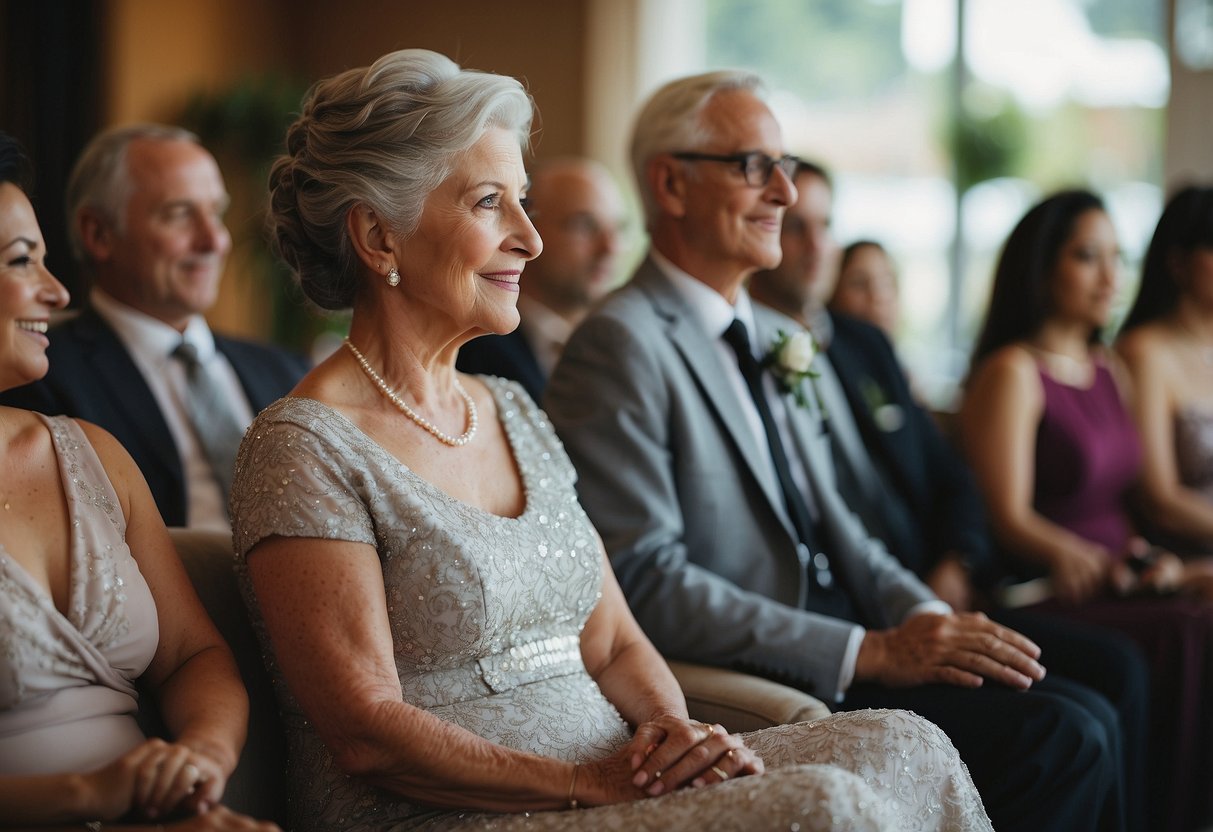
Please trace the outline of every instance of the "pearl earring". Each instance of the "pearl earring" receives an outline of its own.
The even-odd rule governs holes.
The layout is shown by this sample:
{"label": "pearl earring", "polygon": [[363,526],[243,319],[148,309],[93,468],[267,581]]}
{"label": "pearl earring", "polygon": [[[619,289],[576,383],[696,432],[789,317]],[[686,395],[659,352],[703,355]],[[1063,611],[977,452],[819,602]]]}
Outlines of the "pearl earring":
{"label": "pearl earring", "polygon": [[386,281],[389,287],[397,287],[401,281],[401,277],[399,271],[393,266],[386,275]]}

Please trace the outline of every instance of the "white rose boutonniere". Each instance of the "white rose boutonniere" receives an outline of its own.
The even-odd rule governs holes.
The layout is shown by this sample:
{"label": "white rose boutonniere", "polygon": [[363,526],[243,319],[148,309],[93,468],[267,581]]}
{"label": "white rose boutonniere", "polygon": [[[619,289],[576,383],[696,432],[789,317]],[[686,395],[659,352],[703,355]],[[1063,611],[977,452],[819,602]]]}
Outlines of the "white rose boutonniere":
{"label": "white rose boutonniere", "polygon": [[790,333],[779,329],[773,344],[761,362],[774,376],[782,392],[791,395],[799,406],[804,407],[808,405],[805,388],[807,380],[812,387],[818,405],[824,415],[824,408],[813,380],[820,374],[811,367],[820,349],[810,333],[804,329]]}

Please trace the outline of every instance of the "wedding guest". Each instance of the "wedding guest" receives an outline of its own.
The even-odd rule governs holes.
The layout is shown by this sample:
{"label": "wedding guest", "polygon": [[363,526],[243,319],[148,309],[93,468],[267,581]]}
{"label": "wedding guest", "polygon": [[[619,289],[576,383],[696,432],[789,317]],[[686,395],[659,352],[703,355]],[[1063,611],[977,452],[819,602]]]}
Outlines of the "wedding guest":
{"label": "wedding guest", "polygon": [[870,240],[859,240],[843,248],[838,267],[838,275],[827,303],[829,310],[866,321],[881,329],[890,340],[895,340],[900,314],[899,280],[895,264],[886,249],[878,242]]}
{"label": "wedding guest", "polygon": [[984,493],[997,539],[1024,577],[1047,575],[1053,597],[1030,608],[1066,619],[1122,631],[1140,644],[1152,664],[1151,828],[1189,830],[1213,820],[1207,783],[1213,774],[1213,717],[1206,705],[1213,692],[1213,603],[1176,593],[1184,583],[1184,566],[1174,555],[1148,547],[1133,525],[1132,502],[1141,469],[1141,446],[1125,400],[1132,397],[1128,379],[1112,353],[1099,345],[1115,290],[1120,252],[1115,230],[1099,197],[1087,191],[1068,191],[1051,196],[1032,208],[1012,231],[997,265],[989,311],[974,352],[973,368],[960,415],[962,442]]}
{"label": "wedding guest", "polygon": [[1117,347],[1130,372],[1135,390],[1134,413],[1142,438],[1143,464],[1141,481],[1145,503],[1142,517],[1156,537],[1182,556],[1213,555],[1213,187],[1188,186],[1177,192],[1169,201],[1159,221],[1145,259],[1137,298],[1122,328]]}
{"label": "wedding guest", "polygon": [[92,421],[113,434],[136,461],[167,525],[228,529],[227,498],[236,448],[253,414],[288,391],[306,369],[305,361],[279,349],[213,333],[203,316],[214,304],[232,239],[223,221],[229,198],[216,161],[187,130],[159,125],[135,124],[104,131],[90,142],[75,166],[68,187],[69,232],[74,254],[93,284],[83,312],[50,331],[50,370],[43,380],[0,396],[0,403],[50,414],[64,414]]}
{"label": "wedding guest", "polygon": [[[799,195],[792,181],[799,161],[786,155],[780,127],[762,98],[760,79],[748,72],[718,72],[678,79],[660,88],[639,111],[633,132],[631,158],[652,243],[648,256],[628,283],[595,308],[572,336],[550,382],[543,404],[577,469],[581,502],[600,532],[632,611],[660,651],[672,658],[743,669],[790,683],[847,709],[908,707],[940,725],[957,744],[999,830],[1118,828],[1119,725],[1106,699],[1044,673],[1033,642],[976,614],[955,614],[866,531],[838,495],[823,415],[807,378],[813,371],[810,338],[795,321],[752,302],[743,284],[754,273],[781,263],[781,220]],[[820,258],[827,236],[814,221],[792,258]]]}
{"label": "wedding guest", "polygon": [[[811,327],[822,353],[813,364],[817,375],[813,383],[827,413],[839,493],[874,537],[956,611],[981,609],[997,622],[1029,636],[1040,648],[1051,674],[1091,687],[1112,703],[1118,715],[1123,744],[1125,812],[1127,829],[1144,829],[1145,779],[1150,671],[1141,652],[1126,636],[1028,611],[1003,609],[992,601],[1000,574],[981,496],[967,464],[913,394],[909,380],[886,333],[868,323],[824,308],[835,274],[827,258],[790,257],[782,260],[774,269],[755,272],[748,284],[754,297],[769,297],[781,312]],[[781,238],[784,251],[797,251],[803,227],[825,229],[815,237],[820,248],[832,246],[832,192],[819,164],[800,164],[793,179],[801,196],[785,213]]]}
{"label": "wedding guest", "polygon": [[547,380],[568,337],[592,305],[611,287],[621,246],[625,218],[623,198],[611,175],[598,163],[588,159],[569,158],[543,163],[532,172],[528,196],[528,214],[544,242],[543,253],[528,266],[525,279],[519,282],[518,310],[521,324],[512,332],[502,335],[488,335],[472,340],[460,349],[456,368],[465,373],[495,375],[520,382],[535,401],[540,400]]}
{"label": "wedding guest", "polygon": [[516,79],[470,71],[426,50],[402,50],[314,85],[271,173],[272,237],[309,297],[326,308],[353,307],[347,345],[316,368],[285,398],[259,415],[240,449],[233,502],[235,539],[246,598],[276,678],[289,735],[294,829],[305,830],[432,828],[549,829],[748,827],[990,829],[967,772],[943,734],[919,717],[891,710],[849,715],[742,736],[692,721],[669,670],[632,618],[573,488],[574,473],[545,417],[518,383],[455,372],[456,350],[473,336],[516,328],[518,282],[543,245],[524,211],[526,176],[522,154],[531,127],[532,102]]}
{"label": "wedding guest", "polygon": [[[1,823],[25,828],[124,820],[124,829],[221,830],[276,830],[218,806],[227,780],[237,763],[246,728],[247,700],[232,656],[197,599],[137,467],[112,436],[92,424],[0,406],[0,515],[0,811]],[[47,373],[47,327],[51,313],[64,309],[69,294],[46,268],[44,239],[25,191],[28,166],[15,141],[0,132],[0,390],[31,382]],[[137,680],[151,687],[172,738],[145,738],[135,720]]]}

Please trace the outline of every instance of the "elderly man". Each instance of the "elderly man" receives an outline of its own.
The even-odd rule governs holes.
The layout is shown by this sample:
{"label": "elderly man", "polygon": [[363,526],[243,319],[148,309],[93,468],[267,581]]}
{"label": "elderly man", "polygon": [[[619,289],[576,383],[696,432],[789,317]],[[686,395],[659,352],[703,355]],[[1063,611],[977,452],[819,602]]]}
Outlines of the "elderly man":
{"label": "elderly man", "polygon": [[614,278],[624,222],[624,201],[611,175],[596,161],[578,158],[565,158],[541,164],[533,173],[528,193],[528,212],[544,243],[543,254],[527,265],[521,284],[518,305],[521,323],[515,331],[505,336],[484,336],[466,344],[461,350],[456,366],[464,372],[495,375],[519,381],[538,402],[564,344],[595,301],[605,294]]}
{"label": "elderly man", "polygon": [[305,361],[280,350],[213,334],[202,316],[215,301],[231,238],[223,220],[229,199],[216,161],[189,131],[157,125],[133,125],[104,132],[93,139],[73,169],[67,196],[73,252],[93,283],[85,310],[50,332],[50,372],[41,382],[6,393],[2,403],[87,419],[111,431],[130,453],[146,477],[166,525],[227,528],[227,491],[240,438],[255,413],[290,390],[307,369]]}
{"label": "elderly man", "polygon": [[[794,321],[750,302],[743,283],[754,271],[779,264],[782,215],[797,197],[779,126],[761,98],[759,79],[747,73],[717,72],[671,82],[653,96],[637,118],[631,158],[643,199],[652,249],[630,283],[597,307],[573,335],[550,382],[544,403],[578,470],[581,500],[604,538],[621,585],[648,635],[668,656],[738,668],[792,683],[845,707],[910,707],[944,727],[969,765],[997,829],[1008,830],[1119,828],[1116,717],[1106,699],[1080,686],[1045,678],[1034,643],[976,614],[955,614],[869,536],[836,492],[828,438],[798,350],[805,341]],[[792,346],[769,373],[762,357],[773,343]]]}

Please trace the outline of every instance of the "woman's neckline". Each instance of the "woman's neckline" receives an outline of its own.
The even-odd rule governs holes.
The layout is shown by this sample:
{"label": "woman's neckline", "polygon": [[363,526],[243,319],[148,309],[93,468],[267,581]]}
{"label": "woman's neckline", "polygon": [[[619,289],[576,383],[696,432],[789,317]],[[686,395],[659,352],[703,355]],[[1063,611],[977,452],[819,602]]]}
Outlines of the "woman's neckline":
{"label": "woman's neckline", "polygon": [[1091,350],[1087,350],[1085,359],[1076,358],[1070,354],[1051,350],[1037,344],[1027,343],[1027,348],[1041,370],[1052,379],[1060,384],[1078,389],[1089,389],[1094,385],[1098,367],[1098,362],[1095,355]]}
{"label": "woman's neckline", "polygon": [[499,514],[454,496],[419,474],[364,430],[345,413],[330,403],[308,396],[292,394],[281,399],[280,403],[293,400],[308,406],[318,406],[334,414],[351,429],[371,444],[375,451],[388,458],[411,478],[424,485],[429,490],[451,504],[487,517],[506,522],[519,522],[530,514],[535,501],[530,482],[524,467],[518,462],[518,450],[511,421],[503,418],[503,400],[511,406],[518,407],[517,398],[507,399],[506,394],[511,392],[501,383],[495,383],[487,377],[484,381],[494,401],[495,418],[502,426],[514,465],[519,474],[523,491],[524,503],[522,510],[515,516]]}

